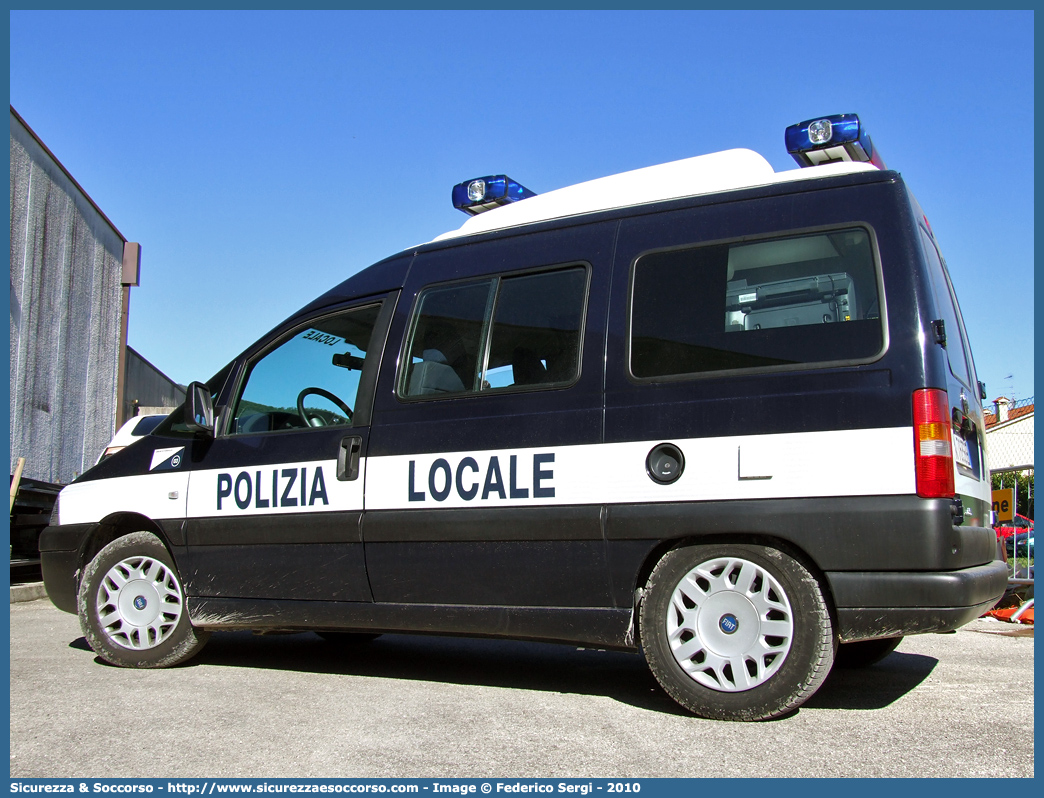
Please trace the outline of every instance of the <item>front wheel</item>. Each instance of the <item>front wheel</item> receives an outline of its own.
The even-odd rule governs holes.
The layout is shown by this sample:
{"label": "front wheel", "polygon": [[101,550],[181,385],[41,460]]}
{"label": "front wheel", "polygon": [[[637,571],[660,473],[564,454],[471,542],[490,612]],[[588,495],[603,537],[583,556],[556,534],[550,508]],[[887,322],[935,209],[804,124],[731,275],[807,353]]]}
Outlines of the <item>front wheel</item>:
{"label": "front wheel", "polygon": [[819,687],[831,669],[835,648],[834,633],[827,604],[817,580],[798,561],[773,548],[742,544],[708,544],[675,549],[662,557],[649,578],[639,617],[642,645],[651,671],[669,695],[691,712],[707,718],[752,721],[777,717],[803,704]]}
{"label": "front wheel", "polygon": [[209,637],[209,633],[194,628],[189,621],[183,590],[172,559],[164,544],[152,533],[141,531],[117,539],[102,548],[85,568],[78,595],[78,614],[82,631],[95,653],[108,662],[122,667],[155,668],[171,666],[191,658],[201,649]]}

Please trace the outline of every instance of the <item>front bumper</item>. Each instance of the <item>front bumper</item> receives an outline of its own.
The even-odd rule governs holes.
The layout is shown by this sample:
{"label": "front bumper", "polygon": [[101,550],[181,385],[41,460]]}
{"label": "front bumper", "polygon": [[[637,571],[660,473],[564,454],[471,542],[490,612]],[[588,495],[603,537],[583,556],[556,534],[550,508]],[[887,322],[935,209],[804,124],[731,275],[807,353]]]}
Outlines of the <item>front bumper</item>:
{"label": "front bumper", "polygon": [[40,537],[41,570],[48,597],[57,608],[75,614],[80,573],[80,556],[82,544],[93,525],[89,524],[51,526],[45,528]]}

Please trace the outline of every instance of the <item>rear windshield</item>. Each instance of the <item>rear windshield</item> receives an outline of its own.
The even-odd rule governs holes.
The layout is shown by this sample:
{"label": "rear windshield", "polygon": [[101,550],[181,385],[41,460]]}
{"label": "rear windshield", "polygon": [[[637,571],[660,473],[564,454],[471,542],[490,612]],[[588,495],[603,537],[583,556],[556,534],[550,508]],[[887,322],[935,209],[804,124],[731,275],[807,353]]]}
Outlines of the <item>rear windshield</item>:
{"label": "rear windshield", "polygon": [[923,250],[929,265],[928,271],[938,311],[942,317],[947,338],[945,349],[952,374],[970,388],[972,381],[970,367],[971,357],[967,345],[963,322],[947,271],[934,244],[926,232],[922,228],[921,233]]}
{"label": "rear windshield", "polygon": [[862,227],[762,240],[712,244],[645,254],[636,261],[633,272],[629,367],[635,378],[650,379],[729,370],[868,360],[878,356],[884,345],[875,260],[868,231]]}
{"label": "rear windshield", "polygon": [[142,418],[134,427],[132,434],[136,436],[142,436],[147,435],[153,431],[165,418],[165,416],[156,415]]}

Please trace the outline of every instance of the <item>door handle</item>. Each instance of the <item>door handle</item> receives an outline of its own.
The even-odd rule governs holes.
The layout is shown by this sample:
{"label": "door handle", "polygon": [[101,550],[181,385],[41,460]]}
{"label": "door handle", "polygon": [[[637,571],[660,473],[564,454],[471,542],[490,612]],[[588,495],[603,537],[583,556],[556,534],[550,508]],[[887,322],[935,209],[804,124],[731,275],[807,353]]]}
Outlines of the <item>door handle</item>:
{"label": "door handle", "polygon": [[337,479],[341,481],[351,481],[357,479],[359,475],[359,463],[362,445],[362,436],[347,436],[340,441],[338,456]]}

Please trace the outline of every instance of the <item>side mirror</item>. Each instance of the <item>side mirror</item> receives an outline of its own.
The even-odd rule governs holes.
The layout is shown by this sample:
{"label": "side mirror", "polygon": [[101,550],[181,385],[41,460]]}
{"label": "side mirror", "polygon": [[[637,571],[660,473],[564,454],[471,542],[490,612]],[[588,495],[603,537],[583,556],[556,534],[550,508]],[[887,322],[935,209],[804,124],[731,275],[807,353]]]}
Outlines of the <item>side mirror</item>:
{"label": "side mirror", "polygon": [[198,382],[193,382],[187,385],[184,423],[190,432],[203,433],[213,436],[214,432],[214,412],[209,388],[205,384]]}
{"label": "side mirror", "polygon": [[987,400],[987,392],[985,384],[981,381],[979,381],[978,386],[981,400]]}

